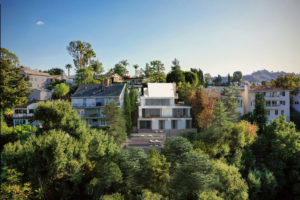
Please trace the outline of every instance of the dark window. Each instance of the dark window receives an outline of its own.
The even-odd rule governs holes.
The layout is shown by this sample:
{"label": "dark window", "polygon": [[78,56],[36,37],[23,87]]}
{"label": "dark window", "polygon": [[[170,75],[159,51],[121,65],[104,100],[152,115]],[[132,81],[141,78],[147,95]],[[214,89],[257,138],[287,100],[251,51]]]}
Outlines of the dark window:
{"label": "dark window", "polygon": [[158,117],[162,116],[160,114],[160,109],[143,109],[142,112],[142,116],[145,118],[149,118]]}
{"label": "dark window", "polygon": [[172,129],[177,129],[177,120],[172,120]]}
{"label": "dark window", "polygon": [[267,114],[269,117],[270,113],[270,110],[267,110]]}
{"label": "dark window", "polygon": [[188,117],[188,109],[179,108],[175,108],[174,110],[173,108],[173,117]]}
{"label": "dark window", "polygon": [[34,109],[29,109],[29,113],[34,113]]}
{"label": "dark window", "polygon": [[281,106],[282,105],[285,105],[285,101],[280,101]]}
{"label": "dark window", "polygon": [[299,101],[295,101],[294,104],[297,105],[299,104]]}
{"label": "dark window", "polygon": [[147,105],[151,105],[149,106],[154,105],[156,106],[157,105],[170,105],[170,100],[168,99],[146,99],[145,104]]}
{"label": "dark window", "polygon": [[186,120],[186,129],[188,129],[192,128],[192,120]]}
{"label": "dark window", "polygon": [[284,115],[284,110],[281,110],[281,115]]}
{"label": "dark window", "polygon": [[165,120],[159,120],[159,129],[165,129]]}
{"label": "dark window", "polygon": [[282,91],[281,94],[283,96],[285,96],[285,91]]}
{"label": "dark window", "polygon": [[151,129],[151,121],[149,120],[141,120],[140,123],[140,129]]}
{"label": "dark window", "polygon": [[275,110],[275,115],[278,115],[278,110]]}

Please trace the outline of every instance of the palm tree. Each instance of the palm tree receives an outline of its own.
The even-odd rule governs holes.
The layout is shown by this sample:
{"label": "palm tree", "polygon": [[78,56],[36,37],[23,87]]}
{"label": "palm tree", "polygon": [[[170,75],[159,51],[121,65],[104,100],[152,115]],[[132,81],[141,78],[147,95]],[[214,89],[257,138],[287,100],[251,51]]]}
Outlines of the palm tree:
{"label": "palm tree", "polygon": [[135,68],[135,75],[137,78],[137,69],[140,67],[138,66],[140,65],[136,64],[132,66]]}
{"label": "palm tree", "polygon": [[72,67],[72,65],[71,64],[67,64],[65,67],[68,71],[68,77],[70,77],[70,70]]}
{"label": "palm tree", "polygon": [[91,49],[88,49],[85,54],[86,60],[87,58],[89,65],[90,70],[91,68],[92,63],[91,62],[91,58],[96,57],[96,53]]}

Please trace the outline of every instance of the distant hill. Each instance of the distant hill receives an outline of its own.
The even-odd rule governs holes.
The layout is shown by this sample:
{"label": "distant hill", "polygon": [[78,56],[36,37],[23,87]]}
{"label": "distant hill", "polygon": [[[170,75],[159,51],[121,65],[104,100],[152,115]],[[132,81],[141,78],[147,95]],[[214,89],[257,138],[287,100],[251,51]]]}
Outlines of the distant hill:
{"label": "distant hill", "polygon": [[287,73],[282,71],[280,72],[275,72],[271,71],[271,72],[267,70],[258,70],[260,71],[253,72],[253,73],[249,75],[245,75],[243,76],[243,80],[250,82],[259,82],[266,81],[268,82],[272,80],[278,78],[276,77],[282,74],[287,74]]}

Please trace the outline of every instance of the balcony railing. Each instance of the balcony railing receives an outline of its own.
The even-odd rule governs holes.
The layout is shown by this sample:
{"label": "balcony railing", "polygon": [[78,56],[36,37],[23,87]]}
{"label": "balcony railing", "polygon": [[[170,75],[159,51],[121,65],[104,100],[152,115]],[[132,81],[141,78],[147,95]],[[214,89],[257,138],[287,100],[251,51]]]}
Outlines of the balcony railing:
{"label": "balcony railing", "polygon": [[34,116],[33,113],[29,113],[31,114],[15,114],[14,113],[13,118],[32,118]]}
{"label": "balcony railing", "polygon": [[93,113],[91,114],[85,114],[79,116],[82,118],[105,118],[105,115],[98,113]]}
{"label": "balcony railing", "polygon": [[266,105],[267,108],[276,107],[280,107],[282,105],[280,104],[273,104],[271,105]]}

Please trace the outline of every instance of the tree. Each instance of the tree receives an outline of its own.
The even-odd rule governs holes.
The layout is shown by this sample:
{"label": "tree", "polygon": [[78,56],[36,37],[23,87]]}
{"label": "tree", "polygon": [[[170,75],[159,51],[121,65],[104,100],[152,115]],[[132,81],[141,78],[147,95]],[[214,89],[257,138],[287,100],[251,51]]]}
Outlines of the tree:
{"label": "tree", "polygon": [[200,69],[191,68],[190,71],[196,73],[198,77],[198,81],[199,85],[200,85],[204,86],[205,82],[203,74],[203,71]]}
{"label": "tree", "polygon": [[99,81],[94,79],[93,76],[93,75],[90,69],[88,68],[85,68],[77,70],[76,76],[75,77],[75,81],[78,86],[80,86],[82,84],[97,84],[101,83]]}
{"label": "tree", "polygon": [[[271,194],[276,191],[277,194],[275,198],[278,199],[286,198],[287,199],[294,199],[300,197],[299,189],[300,177],[299,170],[300,172],[300,151],[299,147],[300,143],[300,135],[295,128],[295,124],[291,122],[287,122],[284,116],[280,116],[267,125],[264,130],[256,141],[251,147],[252,152],[255,157],[256,163],[256,169],[262,171],[265,169],[269,170],[275,177],[278,184],[276,188],[270,188],[270,184],[262,185],[262,187],[268,187],[260,190],[267,191],[273,190]],[[273,179],[271,176],[271,182],[276,182]],[[254,168],[248,165],[249,169]]]}
{"label": "tree", "polygon": [[146,63],[145,76],[151,79],[151,82],[159,82],[157,83],[165,82],[165,76],[164,69],[165,71],[164,65],[161,61],[157,60],[153,60],[155,61],[151,61],[150,64]]}
{"label": "tree", "polygon": [[224,88],[221,93],[222,103],[223,101],[225,108],[226,106],[227,116],[229,121],[236,122],[238,121],[240,117],[240,113],[237,109],[240,105],[239,106],[239,101],[241,96],[239,91],[237,90],[232,86],[228,87],[224,87]]}
{"label": "tree", "polygon": [[121,61],[115,65],[114,69],[113,67],[113,72],[116,73],[122,77],[123,77],[127,74],[128,74],[127,66],[129,65],[129,64],[127,60],[123,60]]}
{"label": "tree", "polygon": [[255,102],[254,115],[254,120],[255,122],[258,126],[261,132],[263,130],[266,124],[267,120],[267,113],[265,107],[265,103],[264,94],[262,93],[256,93],[255,98]]}
{"label": "tree", "polygon": [[9,200],[20,199],[41,199],[36,192],[34,192],[30,184],[31,183],[22,183],[21,179],[23,175],[22,173],[18,172],[14,169],[10,169],[4,168],[5,172],[5,176],[1,181],[0,198],[3,199]]}
{"label": "tree", "polygon": [[163,196],[157,193],[154,193],[147,189],[143,190],[142,189],[142,194],[140,195],[142,200],[162,200],[163,198]]}
{"label": "tree", "polygon": [[217,176],[215,175],[212,162],[209,160],[208,156],[202,153],[191,151],[193,152],[188,152],[182,155],[182,157],[177,163],[171,181],[171,186],[174,192],[175,199],[197,199],[199,193],[206,191],[213,190],[217,181]]}
{"label": "tree", "polygon": [[68,77],[70,77],[70,70],[72,67],[72,65],[70,64],[66,64],[65,68],[68,70]]}
{"label": "tree", "polygon": [[162,154],[166,157],[167,161],[169,162],[174,166],[176,161],[177,161],[181,158],[184,153],[189,152],[192,150],[192,145],[186,138],[180,137],[168,137],[165,144],[164,148],[161,150]]}
{"label": "tree", "polygon": [[228,165],[225,163],[219,160],[215,161],[214,162],[214,167],[217,175],[219,179],[217,190],[218,190],[219,194],[223,199],[238,200],[248,200],[248,187],[246,182],[242,177],[240,173],[238,168],[232,165]]}
{"label": "tree", "polygon": [[225,107],[221,100],[219,99],[216,104],[214,108],[214,117],[213,124],[217,126],[224,127],[227,125],[228,125],[228,121],[227,116],[228,115]]}
{"label": "tree", "polygon": [[180,101],[184,101],[185,104],[190,105],[191,103],[191,96],[194,90],[197,90],[194,88],[196,87],[192,85],[188,82],[185,82],[181,83],[181,81],[178,85],[178,91],[179,99]]}
{"label": "tree", "polygon": [[205,83],[208,84],[212,84],[212,77],[209,73],[205,73],[207,74],[204,74]]}
{"label": "tree", "polygon": [[129,96],[130,100],[131,113],[132,125],[136,124],[135,116],[135,112],[137,105],[138,92],[137,91],[134,87],[134,86],[132,83],[130,90]]}
{"label": "tree", "polygon": [[52,68],[47,71],[50,75],[62,75],[64,71],[62,69],[58,68]]}
{"label": "tree", "polygon": [[2,119],[5,109],[14,107],[22,104],[28,102],[28,95],[32,92],[28,89],[29,85],[25,77],[20,76],[21,67],[18,67],[19,63],[17,56],[6,49],[1,47],[1,57],[0,80],[0,118]]}
{"label": "tree", "polygon": [[167,82],[175,82],[177,84],[180,82],[185,82],[185,77],[183,72],[180,68],[179,61],[175,58],[172,62],[173,66],[170,68],[172,68],[171,72],[168,73],[166,79]]}
{"label": "tree", "polygon": [[97,60],[92,60],[91,62],[91,66],[94,73],[95,74],[102,74],[104,71],[103,64]]}
{"label": "tree", "polygon": [[197,85],[198,83],[198,78],[196,73],[190,71],[186,71],[185,73],[184,71],[185,81],[193,85]]}
{"label": "tree", "polygon": [[299,91],[300,85],[300,76],[297,76],[295,73],[291,73],[291,74],[282,75],[282,74],[278,76],[275,80],[272,80],[271,84],[276,87],[291,90],[290,94],[291,93],[293,95],[297,95]]}
{"label": "tree", "polygon": [[238,82],[239,86],[241,84],[242,78],[242,72],[240,71],[235,71],[233,74],[232,81],[234,82]]}
{"label": "tree", "polygon": [[168,189],[167,187],[170,177],[169,173],[170,163],[167,162],[165,157],[159,153],[156,149],[151,148],[147,154],[147,158],[143,161],[142,162],[142,171],[141,178],[143,181],[145,188],[149,188],[151,191],[156,192],[162,194],[166,194]]}
{"label": "tree", "polygon": [[57,84],[54,88],[54,92],[55,96],[60,97],[62,97],[66,95],[70,90],[69,86],[64,83],[59,83],[61,84]]}
{"label": "tree", "polygon": [[126,126],[127,134],[131,134],[130,133],[132,127],[131,112],[132,112],[131,107],[130,96],[129,98],[127,83],[125,87],[124,98],[124,105],[123,103],[124,116],[126,120]]}
{"label": "tree", "polygon": [[76,40],[78,41],[71,41],[67,47],[67,50],[72,57],[73,57],[74,65],[77,69],[81,69],[85,67],[88,62],[90,57],[94,57],[92,54],[93,51],[90,43],[79,41],[81,40]]}
{"label": "tree", "polygon": [[42,126],[43,127],[39,128],[39,133],[41,133],[49,131],[53,129],[60,130],[67,132],[70,136],[79,137],[84,131],[86,126],[85,125],[77,115],[75,110],[72,109],[71,103],[66,101],[58,100],[59,101],[54,101],[40,102],[34,112],[34,120],[37,120]]}
{"label": "tree", "polygon": [[135,65],[133,65],[134,70],[135,68],[135,75],[137,78],[137,73],[138,75],[137,71],[139,67],[138,63],[137,65],[136,63]]}
{"label": "tree", "polygon": [[91,59],[95,57],[96,57],[96,53],[91,49],[89,49],[91,48],[87,49],[84,55],[85,61],[87,63],[88,63],[90,70],[92,67],[92,63]]}
{"label": "tree", "polygon": [[213,82],[215,86],[221,86],[222,84],[222,78],[219,74],[216,78],[214,78]]}
{"label": "tree", "polygon": [[126,140],[127,136],[126,132],[127,130],[126,123],[122,110],[117,106],[115,101],[112,102],[107,104],[106,103],[103,114],[106,116],[105,119],[106,120],[108,124],[107,131],[113,138],[114,136],[115,141],[120,144],[124,141]]}
{"label": "tree", "polygon": [[230,86],[232,82],[232,78],[228,72],[227,81],[227,85]]}
{"label": "tree", "polygon": [[206,130],[212,123],[214,118],[213,111],[218,99],[219,99],[219,94],[213,89],[210,90],[202,89],[192,93],[191,98],[192,114],[197,123],[198,127],[203,130]]}

